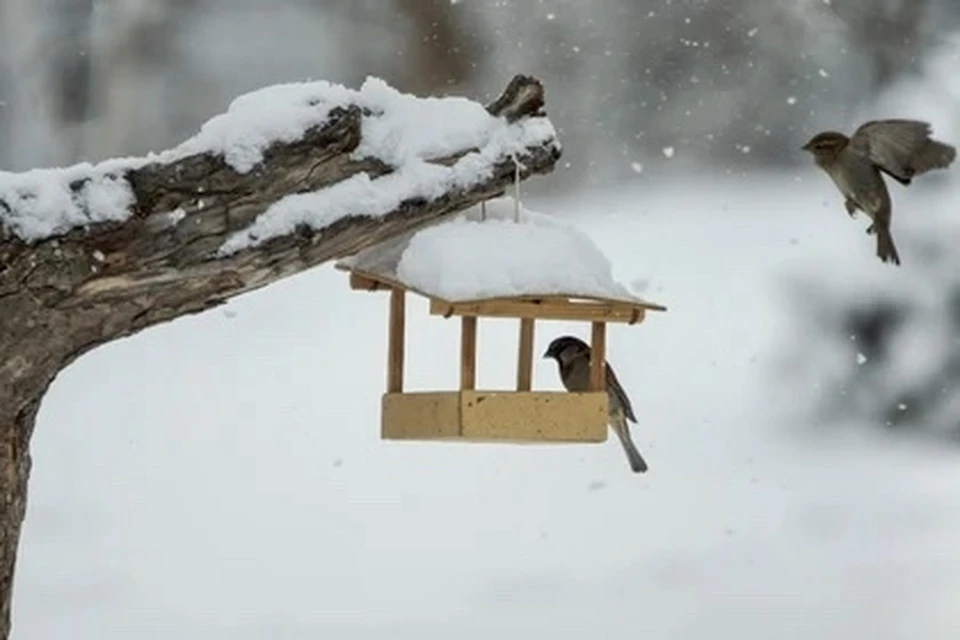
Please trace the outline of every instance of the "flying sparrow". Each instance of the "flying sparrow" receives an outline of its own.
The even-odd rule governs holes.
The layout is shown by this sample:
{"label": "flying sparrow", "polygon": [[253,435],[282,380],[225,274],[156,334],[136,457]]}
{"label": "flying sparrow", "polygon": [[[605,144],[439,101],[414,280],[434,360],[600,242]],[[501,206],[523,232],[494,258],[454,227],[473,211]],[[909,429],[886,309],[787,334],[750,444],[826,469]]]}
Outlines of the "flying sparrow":
{"label": "flying sparrow", "polygon": [[[567,391],[582,392],[590,390],[590,346],[574,336],[562,336],[552,341],[543,357],[556,359],[561,380]],[[608,418],[610,426],[618,436],[626,453],[631,468],[635,473],[647,472],[648,466],[632,441],[627,421],[637,423],[630,401],[622,387],[609,363],[605,363],[606,389],[608,396]]]}
{"label": "flying sparrow", "polygon": [[948,167],[955,159],[956,151],[953,146],[931,139],[931,126],[926,122],[901,119],[868,121],[858,128],[850,138],[841,133],[833,131],[820,132],[801,148],[813,154],[815,163],[828,174],[845,198],[845,208],[852,218],[858,210],[867,214],[873,221],[866,233],[877,235],[877,256],[884,262],[890,261],[899,266],[900,261],[891,232],[891,200],[882,173],[891,177],[903,185],[910,185],[914,177],[933,169]]}

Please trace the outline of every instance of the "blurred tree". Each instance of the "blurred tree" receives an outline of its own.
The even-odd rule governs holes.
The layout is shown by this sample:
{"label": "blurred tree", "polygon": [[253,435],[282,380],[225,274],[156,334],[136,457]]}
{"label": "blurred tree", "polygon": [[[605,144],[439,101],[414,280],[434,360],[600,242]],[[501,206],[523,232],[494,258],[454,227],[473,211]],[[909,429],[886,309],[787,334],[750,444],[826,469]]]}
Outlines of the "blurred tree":
{"label": "blurred tree", "polygon": [[851,45],[864,51],[870,59],[873,67],[872,81],[874,92],[885,88],[903,72],[916,70],[919,56],[935,41],[930,32],[935,27],[927,22],[931,5],[930,0],[876,0],[872,3],[861,0],[833,0],[826,5],[836,14],[849,31]]}
{"label": "blurred tree", "polygon": [[396,60],[406,60],[395,73],[403,76],[402,83],[397,85],[413,93],[423,94],[449,89],[454,85],[471,86],[478,66],[483,62],[481,36],[475,28],[468,28],[463,19],[465,14],[457,10],[457,4],[448,0],[395,0],[402,18],[409,22],[410,33],[404,56]]}
{"label": "blurred tree", "polygon": [[874,80],[880,68],[886,83],[909,69],[942,32],[942,26],[927,9],[951,0],[846,0],[841,11],[820,0],[611,0],[587,4],[570,0],[544,0],[535,4],[510,0],[474,0],[475,19],[488,22],[498,48],[494,61],[506,60],[512,68],[526,68],[542,76],[550,90],[565,96],[552,115],[562,131],[576,177],[627,179],[639,161],[647,172],[674,172],[705,163],[729,172],[801,162],[796,149],[813,129],[832,121],[841,126],[885,85]]}
{"label": "blurred tree", "polygon": [[418,94],[456,92],[473,86],[478,67],[483,63],[487,53],[493,50],[480,24],[469,21],[473,14],[458,3],[447,0],[394,0],[390,3],[379,0],[356,0],[348,4],[330,0],[318,0],[311,6],[326,17],[339,16],[350,24],[353,31],[358,34],[373,29],[395,36],[388,50],[380,50],[373,55],[356,50],[353,66],[357,69],[348,80],[352,85],[367,75],[377,75],[403,91]]}
{"label": "blurred tree", "polygon": [[[166,0],[162,2],[137,0],[1,0],[0,23],[4,29],[3,47],[7,64],[0,67],[0,77],[7,106],[0,114],[0,119],[4,124],[0,162],[15,169],[38,164],[60,165],[114,155],[124,149],[143,147],[138,142],[153,138],[167,108],[161,91],[165,72],[176,69],[174,35],[194,4],[194,0]],[[154,126],[145,126],[148,117]]]}
{"label": "blurred tree", "polygon": [[[802,346],[803,352],[791,351],[790,386],[805,388],[812,384],[818,389],[812,411],[818,422],[862,421],[886,428],[953,439],[960,439],[960,285],[954,252],[948,249],[949,240],[930,239],[913,243],[913,257],[910,268],[918,271],[924,286],[913,289],[882,290],[851,281],[850,286],[830,290],[809,283],[797,294],[797,313],[804,325],[802,339],[791,336],[792,345]],[[814,355],[818,350],[831,353],[824,360]],[[804,371],[807,378],[794,377]]]}
{"label": "blurred tree", "polygon": [[156,132],[144,126],[146,119],[165,131],[170,110],[165,85],[165,78],[182,66],[183,62],[178,56],[175,37],[195,7],[195,0],[100,0],[91,25],[92,58],[91,91],[93,98],[88,125],[85,129],[83,152],[78,158],[104,158],[151,146]]}
{"label": "blurred tree", "polygon": [[[57,65],[69,56],[57,35],[65,36],[68,43],[76,45],[80,39],[73,36],[78,25],[73,22],[83,14],[75,10],[55,12],[52,0],[3,0],[0,7],[0,84],[3,88],[0,135],[0,158],[5,166],[24,167],[34,164],[64,163],[63,142],[68,133],[61,137],[58,124],[60,116],[72,117],[86,107],[86,99],[68,99],[61,83],[64,75]],[[77,7],[72,1],[67,7]]]}
{"label": "blurred tree", "polygon": [[354,85],[367,75],[379,76],[402,89],[419,94],[449,91],[489,97],[505,82],[505,70],[523,69],[542,78],[555,99],[552,115],[567,149],[565,164],[572,170],[562,186],[576,187],[579,182],[628,179],[641,164],[645,173],[673,173],[704,164],[726,172],[790,165],[803,160],[795,149],[814,129],[846,125],[885,86],[915,65],[960,17],[960,3],[950,0],[608,0],[589,3],[572,0],[392,0],[286,0],[271,3],[247,0],[0,0],[0,161],[8,168],[57,163],[167,146],[192,130],[234,94],[268,83],[318,77]]}
{"label": "blurred tree", "polygon": [[86,120],[89,116],[92,99],[91,93],[92,75],[90,48],[90,24],[93,13],[93,0],[63,0],[59,11],[53,13],[56,18],[53,23],[49,40],[57,45],[51,48],[51,62],[54,79],[53,86],[55,107],[52,115],[60,122],[67,124],[78,124]]}

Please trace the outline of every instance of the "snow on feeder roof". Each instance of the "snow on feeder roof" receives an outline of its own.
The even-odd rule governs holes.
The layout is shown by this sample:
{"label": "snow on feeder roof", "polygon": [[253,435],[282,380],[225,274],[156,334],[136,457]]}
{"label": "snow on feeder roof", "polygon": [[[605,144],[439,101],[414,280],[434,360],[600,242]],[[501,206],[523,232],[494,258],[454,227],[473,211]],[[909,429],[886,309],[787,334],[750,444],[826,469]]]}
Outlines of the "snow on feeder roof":
{"label": "snow on feeder roof", "polygon": [[[496,310],[482,303],[500,301],[523,301],[531,304],[531,317],[578,320],[600,319],[633,323],[641,319],[646,310],[666,310],[663,306],[638,298],[614,278],[609,260],[585,233],[552,217],[521,208],[517,220],[514,199],[504,197],[488,201],[483,209],[475,207],[449,220],[369,248],[339,262],[336,268],[353,272],[355,288],[365,289],[400,287],[431,299],[437,309],[447,307],[444,314],[468,315],[457,311],[472,308],[480,315],[528,317]],[[565,313],[557,307],[550,313],[550,305],[574,305],[584,314],[572,309]]]}

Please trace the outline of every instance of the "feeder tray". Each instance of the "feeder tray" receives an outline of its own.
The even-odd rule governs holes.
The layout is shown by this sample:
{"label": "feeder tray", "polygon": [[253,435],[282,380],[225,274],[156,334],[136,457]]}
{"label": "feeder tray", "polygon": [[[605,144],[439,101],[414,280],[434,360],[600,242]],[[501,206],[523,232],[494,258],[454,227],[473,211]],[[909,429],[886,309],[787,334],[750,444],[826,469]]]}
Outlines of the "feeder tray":
{"label": "feeder tray", "polygon": [[[665,311],[665,307],[638,299],[614,299],[584,296],[548,295],[530,295],[459,301],[445,300],[408,286],[389,276],[340,263],[335,268],[348,272],[351,290],[388,291],[390,295],[387,389],[382,398],[381,438],[391,440],[413,440],[518,443],[597,443],[606,441],[608,431],[604,368],[607,322],[634,324],[642,322],[648,310]],[[461,322],[460,389],[450,391],[404,392],[403,381],[406,295],[409,291],[429,299],[429,314],[448,318],[459,315]],[[583,393],[531,390],[533,362],[534,324],[536,319],[591,322],[591,390]],[[519,319],[516,391],[475,389],[477,325],[480,317]]]}

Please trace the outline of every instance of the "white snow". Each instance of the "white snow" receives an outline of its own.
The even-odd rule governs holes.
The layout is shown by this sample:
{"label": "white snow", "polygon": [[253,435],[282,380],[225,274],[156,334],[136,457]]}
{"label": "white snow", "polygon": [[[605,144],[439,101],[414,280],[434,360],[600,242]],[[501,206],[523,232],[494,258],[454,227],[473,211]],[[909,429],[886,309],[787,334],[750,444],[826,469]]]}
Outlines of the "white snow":
{"label": "white snow", "polygon": [[398,91],[379,79],[369,78],[362,86],[357,99],[360,104],[374,111],[375,115],[364,117],[363,140],[355,153],[356,157],[373,156],[395,166],[421,159],[442,157],[465,149],[482,148],[505,123],[489,114],[480,103],[460,97],[418,97]]}
{"label": "white snow", "polygon": [[398,267],[398,274],[402,281],[415,283],[417,287],[448,300],[459,300],[530,294],[573,294],[612,297],[628,297],[628,291],[613,280],[610,263],[588,238],[570,230],[548,224],[502,220],[479,222],[460,219],[453,222],[428,229],[413,238]]}
{"label": "white snow", "polygon": [[[391,173],[375,179],[364,173],[326,188],[309,193],[287,196],[258,216],[251,226],[232,235],[221,248],[221,255],[228,255],[272,238],[290,233],[299,225],[319,230],[344,216],[380,216],[395,210],[403,201],[422,198],[432,200],[452,190],[469,188],[490,176],[494,165],[521,153],[527,148],[544,144],[558,144],[553,126],[547,118],[532,118],[510,124],[489,114],[479,104],[460,98],[436,98],[418,99],[400,93],[381,82],[368,81],[363,88],[367,106],[374,106],[380,115],[364,118],[364,142],[356,154],[381,158],[397,168]],[[476,148],[449,166],[428,162],[468,148]]]}
{"label": "white snow", "polygon": [[151,156],[151,160],[167,162],[199,153],[212,153],[221,155],[230,166],[242,173],[248,172],[262,160],[264,151],[275,141],[289,142],[299,139],[309,128],[324,124],[333,108],[346,106],[357,99],[359,92],[337,84],[324,81],[314,81],[272,85],[242,95],[233,100],[226,112],[213,117],[205,123],[197,134],[173,149]]}
{"label": "white snow", "polygon": [[[101,165],[82,164],[64,169],[38,169],[22,173],[0,172],[0,236],[5,232],[9,232],[26,241],[30,242],[65,233],[73,228],[100,222],[121,221],[128,217],[128,208],[133,202],[133,195],[129,186],[118,171],[115,162]],[[76,183],[76,190],[70,187]]]}
{"label": "white snow", "polygon": [[[368,77],[358,91],[324,81],[281,84],[268,87],[237,97],[225,112],[207,121],[196,135],[172,149],[140,158],[115,159],[96,165],[85,163],[69,167],[0,175],[0,216],[0,227],[31,243],[97,222],[126,220],[134,198],[123,176],[125,172],[151,162],[172,162],[197,153],[219,154],[237,172],[249,172],[262,160],[264,151],[274,142],[298,140],[310,128],[325,123],[332,109],[354,103],[370,113],[362,118],[363,137],[354,157],[373,156],[398,169],[374,184],[365,174],[314,194],[297,195],[275,204],[248,229],[231,238],[223,248],[228,253],[291,230],[299,223],[319,229],[343,215],[379,215],[396,207],[404,199],[420,197],[433,198],[451,188],[466,188],[485,178],[494,164],[542,143],[558,144],[552,124],[545,118],[528,119],[512,125],[490,115],[480,103],[458,97],[420,98],[397,91],[378,78]],[[427,160],[471,148],[477,149],[449,167],[432,166]],[[75,191],[69,186],[83,180],[83,186]]]}
{"label": "white snow", "polygon": [[[186,212],[183,208],[179,207],[168,214],[169,221],[172,226],[176,225],[186,217]],[[202,199],[198,204],[198,209],[202,209]]]}
{"label": "white snow", "polygon": [[485,220],[479,206],[442,223],[427,228],[405,238],[402,243],[395,241],[371,248],[341,263],[391,278],[430,296],[455,301],[542,294],[565,294],[573,296],[594,296],[635,301],[626,287],[614,279],[610,262],[587,234],[552,217],[531,211],[521,206],[519,221],[515,221],[515,200],[509,196],[487,201]]}
{"label": "white snow", "polygon": [[[230,301],[236,317],[213,312],[186,317],[92,351],[61,373],[43,402],[33,443],[34,465],[14,602],[20,636],[34,638],[126,638],[132,634],[209,640],[330,637],[418,639],[512,637],[518,628],[557,640],[644,632],[651,638],[911,639],[956,637],[956,594],[960,592],[960,470],[954,449],[914,446],[870,428],[796,421],[807,410],[807,389],[793,385],[788,396],[775,395],[776,357],[798,339],[783,327],[785,270],[806,272],[824,281],[874,274],[886,286],[916,277],[876,261],[869,239],[813,182],[814,167],[803,184],[792,183],[794,173],[713,180],[695,190],[684,180],[605,190],[548,202],[527,196],[530,206],[576,224],[610,257],[618,278],[650,278],[650,297],[665,297],[672,311],[637,327],[610,327],[608,355],[638,414],[633,436],[652,467],[649,475],[631,475],[615,437],[601,445],[567,447],[392,443],[378,439],[386,343],[386,297],[352,291],[333,268],[316,269]],[[428,315],[425,301],[410,297],[405,380],[411,390],[449,389],[457,384],[459,324]],[[516,323],[491,321],[480,325],[477,384],[483,388],[514,388]],[[918,182],[919,188],[898,192],[902,210],[952,209],[952,201]],[[564,332],[586,337],[583,322],[538,324],[536,352]],[[554,362],[535,360],[534,388],[561,389]]]}

